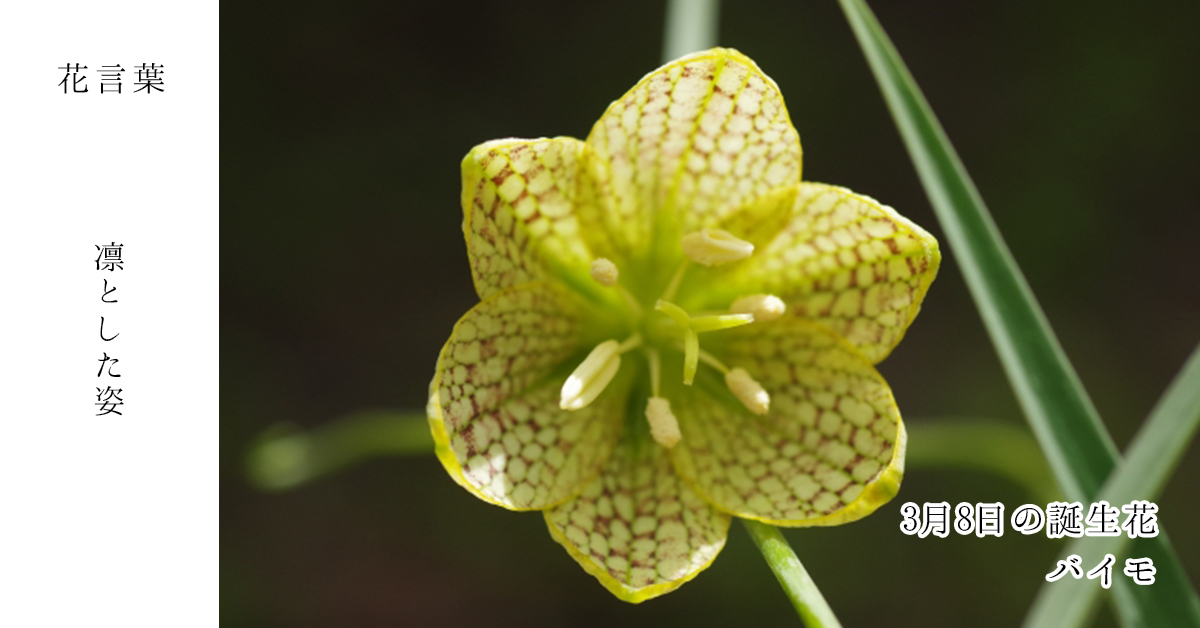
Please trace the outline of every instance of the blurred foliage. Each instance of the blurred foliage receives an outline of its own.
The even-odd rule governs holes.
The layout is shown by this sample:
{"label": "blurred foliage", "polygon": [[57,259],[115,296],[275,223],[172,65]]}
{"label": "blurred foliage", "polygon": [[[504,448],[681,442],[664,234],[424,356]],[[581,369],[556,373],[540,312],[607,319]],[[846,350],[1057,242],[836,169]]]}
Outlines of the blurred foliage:
{"label": "blurred foliage", "polygon": [[[795,617],[747,535],[736,527],[721,559],[697,580],[671,595],[636,607],[616,602],[547,537],[541,517],[487,506],[454,486],[433,457],[383,459],[295,492],[268,495],[250,488],[242,471],[245,453],[265,427],[285,419],[310,428],[361,408],[422,406],[437,353],[457,317],[475,302],[462,242],[458,161],[473,144],[502,136],[584,135],[605,106],[660,61],[662,3],[451,3],[271,1],[223,5],[222,300],[222,621],[229,626],[564,625],[783,624]],[[1200,258],[1198,254],[1200,93],[1190,85],[1200,72],[1199,4],[1172,1],[1152,12],[1130,3],[956,3],[945,0],[874,6],[947,129],[1118,445],[1124,446],[1200,337]],[[916,539],[897,531],[903,501],[1025,501],[1020,487],[983,473],[911,471],[898,499],[860,523],[785,533],[844,624],[1015,626],[1064,544],[1039,537]],[[805,179],[837,182],[882,200],[940,236],[936,222],[876,88],[836,2],[725,2],[719,41],[750,54],[780,85],[805,148]],[[994,416],[1019,424],[1020,413],[951,256],[907,339],[881,367],[906,416]],[[1200,457],[1193,445],[1158,503],[1163,526],[1185,532],[1200,514],[1189,480],[1200,477]],[[1179,533],[1172,540],[1194,579],[1200,569],[1200,539]]]}

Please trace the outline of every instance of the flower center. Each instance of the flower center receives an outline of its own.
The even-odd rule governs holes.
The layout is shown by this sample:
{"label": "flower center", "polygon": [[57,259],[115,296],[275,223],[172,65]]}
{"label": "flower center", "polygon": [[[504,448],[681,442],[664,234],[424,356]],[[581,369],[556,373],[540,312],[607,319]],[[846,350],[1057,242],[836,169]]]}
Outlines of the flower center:
{"label": "flower center", "polygon": [[686,259],[670,279],[651,311],[647,311],[621,282],[619,269],[610,259],[598,258],[591,263],[591,276],[599,285],[618,291],[635,317],[634,333],[622,342],[613,338],[598,344],[568,378],[561,390],[560,407],[572,411],[585,407],[597,398],[614,378],[621,367],[621,355],[639,348],[644,351],[650,371],[651,395],[645,411],[652,438],[667,449],[675,446],[683,436],[669,402],[660,392],[661,368],[660,351],[677,351],[683,355],[682,383],[691,387],[701,363],[722,373],[727,387],[746,408],[757,415],[767,414],[770,404],[770,396],[745,368],[730,368],[701,348],[700,335],[754,323],[763,324],[781,317],[787,308],[777,296],[762,294],[745,295],[732,302],[727,313],[694,315],[673,303],[683,278],[692,263],[715,266],[744,260],[753,254],[754,245],[722,230],[704,229],[684,236],[681,243]]}

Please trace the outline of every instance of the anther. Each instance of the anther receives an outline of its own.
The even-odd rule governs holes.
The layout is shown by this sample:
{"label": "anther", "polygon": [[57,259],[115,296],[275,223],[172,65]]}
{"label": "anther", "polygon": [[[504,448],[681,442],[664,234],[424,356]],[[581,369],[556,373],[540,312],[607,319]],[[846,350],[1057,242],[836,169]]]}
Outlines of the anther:
{"label": "anther", "polygon": [[718,265],[747,258],[753,253],[755,247],[752,243],[742,240],[723,230],[715,229],[703,229],[683,237],[682,242],[683,251],[688,258],[697,263],[707,266]]}
{"label": "anther", "polygon": [[617,267],[611,260],[602,257],[594,259],[590,266],[590,274],[593,279],[602,286],[615,289],[625,301],[627,305],[636,318],[640,319],[644,314],[641,304],[637,300],[625,287],[619,284],[619,271]]}
{"label": "anther", "polygon": [[677,419],[671,410],[668,399],[660,397],[650,397],[646,409],[646,416],[649,424],[652,437],[659,444],[669,449],[675,446],[681,438],[681,434]]}
{"label": "anther", "polygon": [[597,258],[591,263],[590,270],[590,274],[595,281],[606,287],[612,287],[618,283],[619,272],[615,264],[610,260],[606,258]]}
{"label": "anther", "polygon": [[765,294],[758,294],[741,297],[735,300],[730,307],[730,312],[741,314],[752,314],[755,321],[762,322],[774,320],[783,315],[786,309],[785,303],[777,296]]}
{"label": "anther", "polygon": [[588,405],[600,394],[616,375],[621,363],[620,352],[621,345],[615,340],[609,340],[598,344],[568,378],[561,389],[560,408],[571,411],[578,410]]}
{"label": "anther", "polygon": [[725,373],[725,381],[731,392],[752,412],[759,415],[765,414],[769,410],[770,397],[760,384],[751,377],[744,368],[735,368]]}

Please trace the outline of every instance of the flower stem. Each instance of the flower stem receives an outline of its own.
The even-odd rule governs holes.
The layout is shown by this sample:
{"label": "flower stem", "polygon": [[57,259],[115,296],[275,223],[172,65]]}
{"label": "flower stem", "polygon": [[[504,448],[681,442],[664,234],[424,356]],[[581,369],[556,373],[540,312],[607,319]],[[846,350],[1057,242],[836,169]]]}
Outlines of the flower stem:
{"label": "flower stem", "polygon": [[664,38],[663,62],[667,63],[684,55],[713,47],[716,43],[719,18],[719,0],[668,0]]}
{"label": "flower stem", "polygon": [[351,415],[310,431],[299,431],[291,426],[277,426],[265,432],[247,454],[246,462],[249,479],[259,488],[274,491],[291,489],[369,458],[387,455],[425,454],[432,452],[434,444],[424,412],[367,411]]}
{"label": "flower stem", "polygon": [[807,628],[842,628],[840,623],[819,590],[778,528],[760,522],[743,519],[742,521],[753,539]]}

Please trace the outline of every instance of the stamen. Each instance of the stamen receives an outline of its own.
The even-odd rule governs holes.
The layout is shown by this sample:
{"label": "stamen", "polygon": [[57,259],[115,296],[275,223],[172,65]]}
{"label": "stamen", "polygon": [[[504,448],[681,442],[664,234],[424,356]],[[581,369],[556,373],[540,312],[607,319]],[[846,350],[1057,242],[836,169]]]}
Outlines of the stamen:
{"label": "stamen", "polygon": [[641,304],[637,300],[624,286],[618,284],[616,288],[629,306],[635,317],[640,320],[644,314]]}
{"label": "stamen", "polygon": [[674,299],[680,285],[690,263],[685,260],[676,271],[669,282],[661,300],[669,301]]}
{"label": "stamen", "polygon": [[[620,366],[620,352],[621,344],[614,340],[609,340],[598,344],[568,378],[561,389],[560,408],[570,411],[578,410],[590,404],[614,378]],[[635,336],[639,343],[641,336]]]}
{"label": "stamen", "polygon": [[698,356],[701,361],[724,374],[730,373],[730,369],[720,361],[709,353],[701,349]]}
{"label": "stamen", "polygon": [[762,294],[740,297],[731,304],[730,311],[735,313],[752,314],[757,322],[765,322],[777,319],[785,313],[786,305],[781,299],[773,295]]}
{"label": "stamen", "polygon": [[651,381],[651,386],[652,396],[658,397],[660,392],[661,366],[660,358],[658,350],[650,349],[646,351],[649,364]]}
{"label": "stamen", "polygon": [[639,347],[643,342],[643,338],[640,333],[635,333],[619,345],[618,352],[622,354]]}
{"label": "stamen", "polygon": [[681,440],[681,434],[677,419],[672,412],[668,399],[655,396],[649,399],[646,409],[646,416],[650,426],[651,435],[657,443],[669,449],[675,446]]}
{"label": "stamen", "polygon": [[619,272],[615,264],[610,260],[606,258],[596,258],[592,263],[590,267],[590,273],[593,279],[602,285],[607,287],[611,287],[617,284]]}
{"label": "stamen", "polygon": [[770,397],[760,384],[751,377],[745,369],[737,368],[726,372],[725,377],[726,383],[731,392],[752,412],[759,415],[765,414],[769,410]]}
{"label": "stamen", "polygon": [[754,252],[754,244],[740,239],[725,231],[717,229],[704,229],[690,234],[682,238],[682,246],[684,254],[691,260],[706,266],[718,265],[747,258]]}
{"label": "stamen", "polygon": [[615,287],[638,320],[645,314],[641,305],[637,300],[625,287],[619,284],[619,270],[613,262],[606,258],[595,258],[590,267],[591,277],[598,283],[606,287]]}

